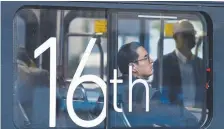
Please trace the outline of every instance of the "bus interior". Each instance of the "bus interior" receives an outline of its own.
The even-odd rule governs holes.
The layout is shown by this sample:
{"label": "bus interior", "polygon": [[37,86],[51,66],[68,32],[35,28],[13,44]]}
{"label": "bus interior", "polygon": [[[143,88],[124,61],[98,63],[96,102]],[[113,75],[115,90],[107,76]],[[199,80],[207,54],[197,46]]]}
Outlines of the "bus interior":
{"label": "bus interior", "polygon": [[[65,127],[78,128],[70,118],[66,110],[66,97],[68,88],[74,75],[86,48],[91,38],[97,39],[82,73],[82,75],[91,74],[98,76],[107,84],[108,78],[112,76],[114,68],[117,68],[116,61],[110,61],[116,59],[116,54],[122,45],[133,41],[141,43],[149,53],[153,60],[160,60],[165,55],[175,50],[175,42],[172,36],[172,24],[182,19],[187,19],[191,21],[194,26],[197,33],[197,44],[192,51],[197,56],[204,59],[207,68],[211,67],[209,61],[209,42],[206,34],[207,30],[206,19],[200,14],[173,11],[173,12],[154,11],[150,12],[137,11],[117,12],[111,15],[104,9],[84,9],[80,8],[69,10],[45,9],[33,9],[25,8],[19,10],[15,15],[13,24],[14,32],[15,51],[19,48],[25,48],[28,56],[33,60],[35,68],[43,69],[49,72],[50,68],[50,51],[48,50],[39,57],[34,59],[34,50],[44,42],[52,37],[56,37],[57,51],[57,95],[60,96],[56,103],[60,105],[57,114],[57,127]],[[33,103],[32,109],[25,107],[28,106],[19,100],[15,102],[14,120],[15,126],[24,126],[43,127],[48,126],[49,118],[49,87],[44,90],[38,89],[34,91],[32,99]],[[103,103],[103,97],[100,98],[101,90],[99,86],[92,82],[83,82],[76,90],[73,97],[73,102],[75,110],[79,117],[85,120],[90,120],[95,119],[102,109]],[[207,97],[205,109],[188,109],[198,120],[201,127],[206,126],[210,123],[212,116],[212,95],[212,87],[209,87],[206,92],[208,97]],[[128,117],[123,113],[114,113],[109,114],[111,115],[111,127],[117,126],[134,127],[133,118]],[[105,121],[96,127],[101,128],[105,127]],[[108,110],[112,110],[112,105],[109,101]],[[149,78],[148,83],[150,84],[154,76]],[[141,121],[147,123],[147,116]],[[16,58],[16,52],[13,57]],[[117,75],[120,75],[119,70]],[[25,89],[22,93],[25,94]],[[111,18],[108,19],[109,14]],[[21,115],[17,112],[21,112]]]}

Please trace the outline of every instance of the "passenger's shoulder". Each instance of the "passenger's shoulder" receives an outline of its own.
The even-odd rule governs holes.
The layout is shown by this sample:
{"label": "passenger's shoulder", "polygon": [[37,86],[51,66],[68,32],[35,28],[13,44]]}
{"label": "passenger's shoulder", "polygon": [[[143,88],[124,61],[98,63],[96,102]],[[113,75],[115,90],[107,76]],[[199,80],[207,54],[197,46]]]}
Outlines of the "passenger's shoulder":
{"label": "passenger's shoulder", "polygon": [[[165,55],[162,56],[163,63],[165,60],[165,62],[168,61],[172,60],[175,56],[175,54],[176,53],[173,52],[169,53]],[[157,64],[158,62],[158,57],[154,62],[154,64]]]}

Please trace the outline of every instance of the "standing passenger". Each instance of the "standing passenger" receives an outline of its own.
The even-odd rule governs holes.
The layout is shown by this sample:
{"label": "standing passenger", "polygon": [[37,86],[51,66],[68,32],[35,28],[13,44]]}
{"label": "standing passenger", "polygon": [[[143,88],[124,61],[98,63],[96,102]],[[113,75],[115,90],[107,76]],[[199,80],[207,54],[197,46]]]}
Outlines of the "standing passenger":
{"label": "standing passenger", "polygon": [[176,43],[176,48],[173,52],[166,55],[162,58],[163,62],[162,67],[163,68],[162,75],[162,84],[163,85],[159,86],[159,78],[158,74],[159,66],[159,62],[157,59],[154,64],[154,74],[153,87],[162,87],[161,91],[162,97],[163,102],[181,106],[192,108],[202,108],[203,106],[205,95],[204,97],[205,91],[205,65],[203,64],[203,60],[196,56],[192,54],[191,50],[195,47],[196,43],[195,32],[193,25],[189,21],[184,19],[177,22],[174,26],[174,32],[173,37]]}

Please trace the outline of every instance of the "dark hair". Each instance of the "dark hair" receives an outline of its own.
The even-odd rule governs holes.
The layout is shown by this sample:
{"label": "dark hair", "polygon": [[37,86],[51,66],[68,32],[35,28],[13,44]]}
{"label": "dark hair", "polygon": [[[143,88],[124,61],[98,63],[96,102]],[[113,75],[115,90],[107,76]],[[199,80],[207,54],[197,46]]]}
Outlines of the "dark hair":
{"label": "dark hair", "polygon": [[137,61],[138,56],[139,56],[136,51],[138,48],[142,46],[140,43],[136,42],[131,42],[129,43],[128,43],[122,46],[119,51],[117,55],[117,62],[119,69],[122,74],[128,74],[129,67],[129,63],[134,62],[136,59]]}

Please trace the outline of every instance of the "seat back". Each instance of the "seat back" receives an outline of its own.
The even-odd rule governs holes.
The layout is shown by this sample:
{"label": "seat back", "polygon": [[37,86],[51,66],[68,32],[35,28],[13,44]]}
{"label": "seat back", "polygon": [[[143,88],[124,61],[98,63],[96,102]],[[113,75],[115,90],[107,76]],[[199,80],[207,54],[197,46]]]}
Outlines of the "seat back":
{"label": "seat back", "polygon": [[23,128],[24,127],[25,127],[31,122],[30,119],[32,115],[32,106],[33,96],[33,92],[35,88],[33,85],[33,80],[34,80],[29,68],[26,64],[21,61],[18,60],[17,63],[18,63],[17,72],[17,78],[14,87],[14,93],[13,97],[14,97],[13,103],[14,109],[14,119],[15,125]]}
{"label": "seat back", "polygon": [[35,128],[44,128],[49,127],[49,115],[50,109],[49,111],[50,100],[49,102],[50,94],[50,88],[46,87],[37,87],[34,92],[33,96],[34,96],[33,100],[32,111],[32,127]]}
{"label": "seat back", "polygon": [[19,128],[29,127],[30,124],[30,120],[28,116],[20,102],[15,96],[14,94],[14,104],[13,108],[14,112],[13,115],[14,115],[13,117],[15,125]]}
{"label": "seat back", "polygon": [[[24,63],[22,61],[18,61],[18,74],[15,87],[14,102],[15,107],[15,111],[19,110],[20,112],[20,116],[16,113],[15,112],[17,119],[16,117],[17,120],[21,118],[22,115],[25,120],[25,121],[29,120],[30,124],[30,126],[34,126],[34,125],[39,122],[42,125],[38,127],[45,127],[43,124],[45,123],[41,122],[38,121],[45,121],[48,123],[49,120],[49,119],[46,114],[49,114],[49,103],[49,92],[50,94],[49,87],[49,75],[48,71],[36,68],[29,67]],[[38,116],[43,114],[43,118],[39,117],[39,119]],[[47,125],[46,127],[48,127],[48,124]],[[47,117],[46,119],[44,118]]]}
{"label": "seat back", "polygon": [[[127,83],[119,84],[118,87],[118,98],[120,98],[121,108],[122,108],[124,112],[123,112],[118,115],[122,116],[123,120],[126,124],[126,126],[131,127],[137,127],[141,123],[147,123],[147,120],[142,118],[147,118],[147,114],[149,114],[145,111],[146,105],[146,90],[143,84],[141,84],[137,83],[133,88],[132,93],[132,112],[129,112],[129,99],[128,101],[129,95],[129,85],[127,81],[125,82]],[[155,94],[157,91],[149,86],[149,101],[150,99],[149,105],[150,107],[150,102],[153,101],[157,101],[158,97]],[[136,119],[140,120],[138,123]],[[148,121],[149,125],[151,124]],[[144,117],[142,116],[143,114],[144,116]]]}

